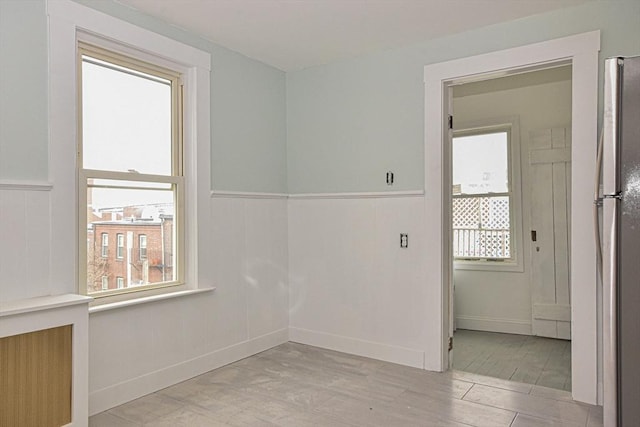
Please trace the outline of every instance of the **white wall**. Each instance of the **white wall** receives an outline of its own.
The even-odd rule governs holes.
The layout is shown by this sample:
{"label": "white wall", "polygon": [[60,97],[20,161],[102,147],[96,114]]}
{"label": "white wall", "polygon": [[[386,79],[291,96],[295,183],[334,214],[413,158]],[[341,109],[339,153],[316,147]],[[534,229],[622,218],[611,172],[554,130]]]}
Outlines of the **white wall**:
{"label": "white wall", "polygon": [[522,178],[521,182],[522,198],[523,258],[524,272],[475,271],[458,269],[454,270],[455,298],[454,314],[457,328],[526,334],[531,334],[530,243],[529,164],[528,160],[529,132],[533,130],[569,126],[571,122],[571,80],[535,85],[512,89],[454,98],[454,113],[456,126],[466,123],[518,115],[520,131],[520,150]]}
{"label": "white wall", "polygon": [[41,185],[10,184],[0,181],[0,242],[0,303],[15,300],[58,293],[56,287],[52,287],[49,275],[50,263],[55,262],[56,256],[50,253],[50,237],[51,221],[49,209],[50,205],[50,193],[48,185]]}
{"label": "white wall", "polygon": [[[424,367],[424,349],[427,345],[426,326],[423,321],[429,295],[425,286],[426,276],[424,257],[431,251],[440,251],[440,246],[426,247],[424,232],[424,199],[421,195],[402,197],[392,196],[383,198],[350,196],[345,198],[328,197],[292,198],[289,204],[290,329],[290,340],[372,357],[417,367]],[[400,249],[400,233],[408,233],[409,248]]]}
{"label": "white wall", "polygon": [[242,198],[229,196],[211,199],[212,247],[206,257],[212,264],[216,288],[213,292],[90,314],[90,415],[129,400],[259,352],[288,341],[287,232],[287,199]]}
{"label": "white wall", "polygon": [[[210,247],[205,256],[214,274],[215,291],[89,314],[89,414],[93,414],[288,341],[289,309],[287,230],[287,198],[268,199],[229,195],[211,198],[210,213],[213,228]],[[51,220],[49,216],[50,192],[48,186],[9,185],[5,183],[0,186],[0,233],[3,243],[0,247],[0,303],[37,296],[76,292],[72,285],[52,283],[49,269],[58,256],[50,251]]]}

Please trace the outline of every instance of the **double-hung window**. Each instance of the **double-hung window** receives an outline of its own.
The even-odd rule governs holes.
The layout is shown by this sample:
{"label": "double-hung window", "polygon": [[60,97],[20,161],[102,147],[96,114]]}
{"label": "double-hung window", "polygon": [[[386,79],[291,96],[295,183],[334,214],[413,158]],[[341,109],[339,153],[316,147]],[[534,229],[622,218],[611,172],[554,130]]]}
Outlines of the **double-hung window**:
{"label": "double-hung window", "polygon": [[[96,297],[131,291],[182,284],[183,280],[183,249],[184,186],[183,169],[181,77],[179,72],[80,41],[78,50],[79,124],[78,162],[79,168],[79,212],[81,231],[86,236],[87,246],[80,248],[80,282],[86,284],[86,294]],[[95,241],[99,231],[107,229],[116,235],[116,259],[123,262],[113,262],[109,259],[100,265],[90,261],[90,254],[95,252],[100,242]],[[163,261],[153,265],[138,262],[147,254],[147,236],[154,236],[149,241],[157,242],[151,250]],[[107,289],[96,280],[101,275],[117,277],[117,289]],[[134,259],[134,236],[139,236],[139,259]],[[102,257],[106,256],[107,234],[102,234]],[[99,267],[101,272],[91,271]]]}
{"label": "double-hung window", "polygon": [[147,258],[147,236],[143,234],[139,234],[139,260],[143,260]]}
{"label": "double-hung window", "polygon": [[452,143],[452,171],[453,185],[452,192],[453,252],[454,260],[473,264],[482,263],[507,263],[516,264],[516,216],[515,207],[519,205],[516,201],[515,189],[517,188],[513,164],[519,160],[512,155],[511,126],[504,126],[455,132]]}
{"label": "double-hung window", "polygon": [[108,257],[108,234],[106,233],[101,233],[101,256],[104,258]]}
{"label": "double-hung window", "polygon": [[118,259],[123,259],[124,257],[124,234],[120,233],[118,233],[116,237],[117,242],[116,257]]}

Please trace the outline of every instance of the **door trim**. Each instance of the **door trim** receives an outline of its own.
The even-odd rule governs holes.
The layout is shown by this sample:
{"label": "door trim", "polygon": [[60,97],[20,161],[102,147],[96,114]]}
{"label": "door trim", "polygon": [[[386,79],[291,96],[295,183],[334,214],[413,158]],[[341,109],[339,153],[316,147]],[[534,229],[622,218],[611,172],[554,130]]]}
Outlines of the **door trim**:
{"label": "door trim", "polygon": [[598,375],[598,305],[596,287],[595,244],[592,238],[591,208],[592,204],[591,183],[594,172],[597,134],[598,54],[600,47],[600,31],[594,31],[476,56],[429,65],[424,68],[425,94],[425,216],[427,220],[425,237],[432,246],[441,247],[443,251],[433,251],[427,262],[427,291],[429,308],[424,319],[428,328],[424,344],[426,369],[444,371],[449,368],[447,346],[450,317],[449,308],[451,255],[450,250],[450,191],[451,185],[449,175],[450,151],[446,143],[448,130],[447,115],[448,90],[452,85],[476,81],[568,64],[573,66],[572,85],[572,187],[571,284],[573,300],[571,316],[572,322],[572,393],[575,400],[592,404],[601,403],[601,380]]}

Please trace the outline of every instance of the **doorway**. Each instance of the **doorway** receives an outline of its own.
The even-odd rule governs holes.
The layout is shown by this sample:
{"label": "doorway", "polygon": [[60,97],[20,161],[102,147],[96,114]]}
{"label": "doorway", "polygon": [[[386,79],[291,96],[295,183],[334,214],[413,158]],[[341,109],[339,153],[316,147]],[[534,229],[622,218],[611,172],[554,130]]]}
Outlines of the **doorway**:
{"label": "doorway", "polygon": [[451,252],[450,223],[451,184],[448,180],[450,156],[446,142],[448,131],[448,88],[452,85],[548,68],[554,66],[572,64],[571,177],[571,256],[570,265],[572,305],[571,313],[572,333],[571,349],[572,369],[572,396],[575,400],[595,404],[601,400],[598,363],[598,333],[601,322],[595,272],[595,244],[592,237],[592,189],[589,183],[593,181],[597,129],[598,53],[600,46],[600,32],[595,31],[509,49],[425,66],[425,215],[429,220],[425,226],[425,238],[430,242],[439,242],[442,250],[433,252],[425,263],[428,272],[426,285],[429,309],[425,313],[424,320],[428,326],[424,346],[424,369],[442,371],[450,368],[448,344],[453,332],[453,300],[449,297],[453,280],[448,257]]}
{"label": "doorway", "polygon": [[571,65],[551,68],[452,86],[453,137],[451,142],[452,162],[452,240],[454,337],[452,355],[452,369],[571,391],[569,256],[570,194]]}

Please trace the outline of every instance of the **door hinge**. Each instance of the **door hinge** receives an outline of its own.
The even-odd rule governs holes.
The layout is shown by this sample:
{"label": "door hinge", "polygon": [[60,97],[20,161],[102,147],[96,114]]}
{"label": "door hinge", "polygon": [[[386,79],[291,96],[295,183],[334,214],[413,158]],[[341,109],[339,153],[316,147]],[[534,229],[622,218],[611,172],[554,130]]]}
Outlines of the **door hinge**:
{"label": "door hinge", "polygon": [[449,337],[448,346],[448,351],[451,351],[453,347],[453,337]]}
{"label": "door hinge", "polygon": [[453,130],[453,117],[454,116],[450,115],[448,117],[448,123],[449,129]]}

